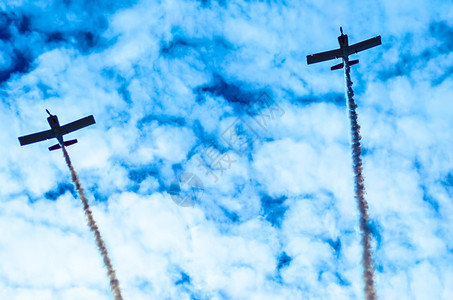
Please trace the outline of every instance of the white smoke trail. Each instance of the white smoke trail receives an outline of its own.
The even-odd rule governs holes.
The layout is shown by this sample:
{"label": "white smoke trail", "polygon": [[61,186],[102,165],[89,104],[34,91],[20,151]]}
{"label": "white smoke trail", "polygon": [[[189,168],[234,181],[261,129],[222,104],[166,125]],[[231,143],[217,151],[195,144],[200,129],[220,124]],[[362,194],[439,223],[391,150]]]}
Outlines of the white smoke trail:
{"label": "white smoke trail", "polygon": [[360,133],[360,124],[359,126],[356,110],[357,106],[353,98],[354,95],[352,87],[352,82],[350,76],[350,68],[349,63],[345,60],[345,66],[346,94],[348,101],[348,108],[351,127],[352,151],[352,156],[355,184],[355,198],[356,198],[360,214],[360,228],[362,235],[361,241],[363,246],[362,259],[362,264],[364,268],[363,278],[365,285],[366,300],[374,300],[377,298],[374,284],[374,270],[372,266],[371,235],[368,226],[368,205],[364,197],[365,191],[361,156],[361,146],[360,142],[361,138]]}
{"label": "white smoke trail", "polygon": [[65,160],[70,170],[73,183],[75,184],[79,197],[82,201],[85,214],[90,230],[94,233],[97,246],[103,258],[104,264],[107,269],[108,276],[110,281],[110,287],[112,292],[114,296],[114,300],[123,300],[120,288],[118,279],[116,278],[116,274],[109,257],[108,252],[97,225],[94,219],[87,199],[85,195],[77,174],[74,168],[70,159],[69,155],[64,146],[62,148]]}

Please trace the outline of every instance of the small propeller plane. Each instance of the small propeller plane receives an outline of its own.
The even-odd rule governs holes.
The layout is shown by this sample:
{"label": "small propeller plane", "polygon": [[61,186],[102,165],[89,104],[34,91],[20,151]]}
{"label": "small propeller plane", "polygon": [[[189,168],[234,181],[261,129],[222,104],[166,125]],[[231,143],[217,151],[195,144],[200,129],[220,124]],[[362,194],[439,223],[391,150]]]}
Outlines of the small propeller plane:
{"label": "small propeller plane", "polygon": [[49,130],[36,133],[24,136],[18,138],[21,146],[46,140],[53,138],[57,138],[59,144],[49,147],[49,151],[59,149],[64,146],[68,146],[77,143],[77,139],[70,140],[66,141],[63,140],[63,135],[67,134],[80,129],[96,123],[93,115],[88,116],[62,126],[60,126],[57,116],[51,114],[46,108],[46,112],[50,115],[47,119],[51,129]]}
{"label": "small propeller plane", "polygon": [[381,36],[377,36],[373,38],[351,45],[349,45],[348,38],[347,34],[343,34],[343,30],[341,26],[340,29],[341,34],[338,38],[340,48],[335,50],[328,51],[310,55],[307,56],[307,64],[311,64],[334,59],[343,58],[344,62],[338,64],[331,67],[331,70],[335,70],[343,68],[345,62],[351,65],[357,64],[359,61],[358,59],[349,61],[349,55],[354,54],[359,52],[376,46],[381,45]]}

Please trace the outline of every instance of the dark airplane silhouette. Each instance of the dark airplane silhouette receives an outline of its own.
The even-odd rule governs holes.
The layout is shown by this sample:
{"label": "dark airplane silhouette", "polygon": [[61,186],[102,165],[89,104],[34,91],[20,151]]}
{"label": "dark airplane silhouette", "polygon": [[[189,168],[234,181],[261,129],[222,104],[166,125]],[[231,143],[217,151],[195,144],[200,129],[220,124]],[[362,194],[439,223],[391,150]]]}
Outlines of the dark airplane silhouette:
{"label": "dark airplane silhouette", "polygon": [[93,124],[95,124],[95,121],[93,115],[89,116],[67,124],[62,126],[60,126],[57,116],[51,114],[46,108],[46,110],[49,115],[47,119],[51,129],[49,130],[36,133],[24,136],[18,138],[21,146],[53,138],[57,138],[59,144],[49,147],[49,151],[59,149],[63,146],[68,146],[77,143],[77,139],[66,141],[63,140],[63,135],[67,134]]}
{"label": "dark airplane silhouette", "polygon": [[351,65],[357,64],[359,61],[358,59],[349,61],[349,55],[354,54],[359,52],[376,46],[381,45],[381,36],[377,36],[373,38],[351,45],[349,45],[348,36],[343,33],[342,27],[340,27],[341,34],[338,38],[340,48],[335,50],[328,51],[310,55],[307,56],[307,64],[311,64],[333,59],[343,58],[343,62],[339,64],[332,66],[330,70],[335,70],[343,68],[345,62]]}

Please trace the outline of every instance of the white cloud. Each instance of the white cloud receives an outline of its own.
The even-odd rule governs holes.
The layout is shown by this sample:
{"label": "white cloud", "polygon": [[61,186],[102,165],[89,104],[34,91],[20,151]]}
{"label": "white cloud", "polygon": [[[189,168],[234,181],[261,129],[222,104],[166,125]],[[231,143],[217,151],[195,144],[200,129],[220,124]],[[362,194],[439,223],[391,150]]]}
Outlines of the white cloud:
{"label": "white cloud", "polygon": [[[362,137],[365,183],[372,231],[377,294],[382,299],[450,299],[452,294],[451,249],[453,242],[451,192],[452,156],[451,79],[452,55],[448,52],[452,11],[447,2],[393,2],[340,4],[327,2],[278,4],[233,2],[225,3],[174,2],[101,5],[85,8],[78,1],[70,4],[16,2],[7,3],[10,39],[5,39],[0,56],[1,70],[10,70],[15,58],[11,49],[20,49],[32,59],[29,68],[14,73],[2,83],[0,171],[0,217],[2,273],[0,277],[0,297],[7,299],[110,299],[107,279],[91,233],[87,228],[79,200],[58,188],[70,181],[61,153],[46,150],[55,141],[20,147],[16,136],[47,129],[45,108],[58,115],[62,124],[93,113],[98,123],[71,135],[80,142],[68,148],[93,208],[94,216],[104,237],[126,299],[170,298],[251,299],[346,299],[363,297],[360,238],[349,147],[349,126],[343,97],[343,73],[329,71],[330,63],[306,66],[305,55],[337,47],[338,28],[341,24],[353,43],[381,33],[384,44],[361,55],[353,74]],[[234,155],[235,162],[216,183],[195,160],[204,147],[218,146],[231,155],[234,150],[221,141],[221,134],[238,116],[252,122],[246,108],[265,86],[286,114],[272,121],[244,156]],[[199,204],[188,208],[176,206],[165,189],[176,175],[187,170],[200,177],[205,187]],[[30,17],[29,31],[19,31],[22,13]],[[90,41],[79,36],[88,31],[100,42],[90,49]],[[45,42],[57,31],[63,36],[62,41]],[[278,269],[282,251],[291,259]],[[269,221],[272,212],[282,219],[278,225]],[[51,192],[55,193],[56,200],[43,199]],[[263,201],[270,197],[270,209]],[[178,283],[185,273],[186,283]]]}

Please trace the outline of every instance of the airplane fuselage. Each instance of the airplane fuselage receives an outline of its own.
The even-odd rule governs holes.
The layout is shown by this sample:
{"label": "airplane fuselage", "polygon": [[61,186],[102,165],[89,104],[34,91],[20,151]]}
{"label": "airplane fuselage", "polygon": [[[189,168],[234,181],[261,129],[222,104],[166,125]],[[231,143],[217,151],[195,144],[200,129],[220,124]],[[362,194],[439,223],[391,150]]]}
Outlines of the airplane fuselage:
{"label": "airplane fuselage", "polygon": [[336,58],[342,58],[344,62],[331,67],[331,70],[339,69],[343,67],[344,65],[348,65],[347,66],[356,64],[360,61],[358,59],[356,60],[349,60],[349,55],[353,53],[357,53],[357,51],[353,52],[350,51],[350,49],[348,39],[348,35],[344,34],[342,28],[340,27],[341,36],[338,36],[338,41],[340,46],[340,50],[341,56],[337,56]]}
{"label": "airplane fuselage", "polygon": [[65,145],[64,144],[63,135],[61,131],[61,127],[58,120],[58,117],[55,115],[50,114],[49,111],[45,110],[49,113],[50,116],[47,119],[52,131],[54,132],[56,138],[61,146]]}
{"label": "airplane fuselage", "polygon": [[348,49],[349,45],[348,40],[348,36],[342,33],[339,37],[338,35],[338,40],[340,47],[341,50],[343,55],[342,56],[343,59],[346,60],[347,60],[349,55],[348,54]]}

